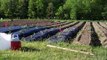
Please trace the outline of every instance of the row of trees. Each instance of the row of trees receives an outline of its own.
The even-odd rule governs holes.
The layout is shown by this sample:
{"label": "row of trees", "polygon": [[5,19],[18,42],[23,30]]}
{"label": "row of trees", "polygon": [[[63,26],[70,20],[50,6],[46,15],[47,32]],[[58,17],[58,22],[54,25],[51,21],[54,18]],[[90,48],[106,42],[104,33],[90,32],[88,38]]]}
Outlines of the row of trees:
{"label": "row of trees", "polygon": [[7,18],[52,18],[67,19],[107,19],[107,0],[0,0],[0,17]]}

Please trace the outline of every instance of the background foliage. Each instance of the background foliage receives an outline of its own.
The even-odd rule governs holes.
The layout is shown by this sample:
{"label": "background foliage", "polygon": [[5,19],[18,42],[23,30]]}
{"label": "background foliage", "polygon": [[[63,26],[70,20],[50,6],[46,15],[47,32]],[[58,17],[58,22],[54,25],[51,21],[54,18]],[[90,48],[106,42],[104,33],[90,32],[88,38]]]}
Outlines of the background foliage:
{"label": "background foliage", "polygon": [[28,18],[43,18],[41,19],[45,18],[54,19],[52,18],[63,19],[71,19],[75,20],[73,19],[84,20],[100,20],[105,19],[103,20],[107,19],[107,0],[0,0],[0,17],[7,18],[25,18],[23,19]]}

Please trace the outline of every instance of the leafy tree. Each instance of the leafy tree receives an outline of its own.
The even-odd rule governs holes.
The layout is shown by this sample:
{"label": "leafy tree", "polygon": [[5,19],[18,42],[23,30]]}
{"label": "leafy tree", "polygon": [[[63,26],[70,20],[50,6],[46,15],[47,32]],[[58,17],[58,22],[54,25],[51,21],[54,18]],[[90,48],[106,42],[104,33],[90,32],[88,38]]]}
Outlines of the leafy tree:
{"label": "leafy tree", "polygon": [[27,17],[28,11],[28,0],[19,0],[18,3],[18,17],[21,18],[27,18],[28,16]]}
{"label": "leafy tree", "polygon": [[52,2],[51,1],[48,5],[47,10],[47,17],[49,18],[53,18],[54,16],[54,6]]}
{"label": "leafy tree", "polygon": [[5,11],[7,10],[7,3],[6,5],[7,1],[5,0],[0,0],[0,16],[3,17],[3,14],[5,18],[6,16],[5,12],[6,13]]}
{"label": "leafy tree", "polygon": [[45,9],[44,11],[45,7],[44,6],[44,0],[37,0],[36,3],[37,12],[36,10],[37,14],[38,19],[39,18],[43,18],[44,16]]}
{"label": "leafy tree", "polygon": [[0,0],[0,17],[9,18],[29,18],[27,17],[32,18],[52,18],[56,17],[62,19],[85,19],[85,20],[89,19],[93,20],[94,18],[94,20],[99,19],[107,19],[107,0]]}
{"label": "leafy tree", "polygon": [[36,4],[36,0],[29,0],[28,12],[28,16],[29,18],[33,18],[37,17],[36,9],[37,11]]}
{"label": "leafy tree", "polygon": [[12,19],[17,17],[17,7],[18,3],[17,5],[18,0],[4,0],[4,2],[3,7],[5,8],[3,8],[5,16],[11,18]]}
{"label": "leafy tree", "polygon": [[102,1],[103,9],[102,7],[103,10],[101,14],[103,18],[103,19],[107,19],[107,2],[106,4],[107,0],[103,0],[103,3]]}
{"label": "leafy tree", "polygon": [[2,5],[2,1],[0,0],[0,17],[3,17],[4,15],[3,10],[2,7],[3,9]]}
{"label": "leafy tree", "polygon": [[58,10],[55,15],[58,17],[56,18],[60,18],[60,19],[64,17],[63,6],[60,6]]}

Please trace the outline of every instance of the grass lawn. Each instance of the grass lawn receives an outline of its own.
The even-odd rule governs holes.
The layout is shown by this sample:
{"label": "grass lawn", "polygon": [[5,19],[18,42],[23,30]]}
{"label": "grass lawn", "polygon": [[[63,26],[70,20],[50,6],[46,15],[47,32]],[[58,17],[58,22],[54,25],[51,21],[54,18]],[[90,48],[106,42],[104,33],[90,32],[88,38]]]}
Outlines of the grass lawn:
{"label": "grass lawn", "polygon": [[45,45],[49,44],[46,42],[28,42],[22,41],[22,48],[18,51],[6,50],[8,51],[0,51],[0,60],[107,60],[107,49],[102,47],[94,47],[78,45],[65,43],[56,43],[52,44],[52,45],[64,47],[74,49],[81,51],[85,51],[94,53],[96,55],[92,56],[79,53],[72,52],[68,51],[60,50],[61,49],[50,48]]}

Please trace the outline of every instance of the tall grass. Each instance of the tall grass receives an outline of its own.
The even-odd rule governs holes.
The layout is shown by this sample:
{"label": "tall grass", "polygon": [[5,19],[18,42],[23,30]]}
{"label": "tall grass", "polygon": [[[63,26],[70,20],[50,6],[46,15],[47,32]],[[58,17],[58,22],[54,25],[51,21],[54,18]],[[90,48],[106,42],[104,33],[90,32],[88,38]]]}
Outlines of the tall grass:
{"label": "tall grass", "polygon": [[8,50],[4,51],[0,51],[0,60],[107,60],[107,49],[102,47],[94,47],[79,45],[64,43],[56,43],[52,44],[52,45],[64,47],[74,49],[81,51],[85,51],[94,53],[96,55],[92,56],[83,54],[79,53],[78,53],[67,51],[62,50],[58,49],[50,48],[45,45],[49,44],[46,42],[28,42],[22,41],[22,48],[20,50],[16,51]]}

